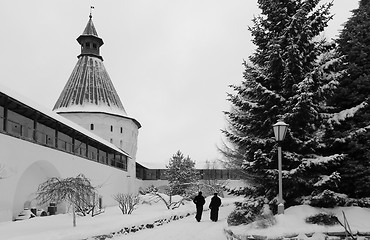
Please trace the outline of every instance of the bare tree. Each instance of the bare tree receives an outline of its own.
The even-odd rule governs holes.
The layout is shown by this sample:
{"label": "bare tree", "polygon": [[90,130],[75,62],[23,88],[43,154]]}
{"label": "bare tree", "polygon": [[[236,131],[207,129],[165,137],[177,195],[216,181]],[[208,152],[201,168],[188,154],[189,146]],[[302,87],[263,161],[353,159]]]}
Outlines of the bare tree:
{"label": "bare tree", "polygon": [[95,200],[96,188],[92,186],[90,180],[86,178],[83,174],[80,174],[76,177],[70,177],[65,179],[61,179],[56,177],[52,177],[43,183],[39,185],[36,198],[41,205],[48,204],[49,202],[53,202],[57,204],[63,202],[67,202],[73,209],[73,226],[76,227],[76,211],[82,213],[80,214],[86,215],[91,209],[95,207]]}
{"label": "bare tree", "polygon": [[208,178],[207,178],[203,180],[203,184],[200,184],[205,188],[206,188],[214,193],[217,192],[217,193],[222,194],[222,186],[223,186],[227,183],[225,182],[227,181],[218,179],[217,175],[216,173],[218,168],[217,166],[217,162],[215,161],[211,162],[207,160],[206,163],[206,169],[208,172]]}
{"label": "bare tree", "polygon": [[145,189],[146,190],[141,190],[140,193],[144,195],[147,194],[152,197],[152,200],[156,202],[161,201],[164,203],[168,210],[169,209],[175,209],[182,205],[185,200],[187,200],[187,197],[182,196],[180,200],[178,201],[174,201],[173,198],[173,194],[174,190],[172,189],[173,185],[169,185],[165,187],[163,193],[160,192],[157,188],[152,185]]}
{"label": "bare tree", "polygon": [[131,214],[135,208],[135,207],[139,202],[140,199],[138,195],[118,193],[112,197],[119,203],[119,207],[121,210],[123,214]]}

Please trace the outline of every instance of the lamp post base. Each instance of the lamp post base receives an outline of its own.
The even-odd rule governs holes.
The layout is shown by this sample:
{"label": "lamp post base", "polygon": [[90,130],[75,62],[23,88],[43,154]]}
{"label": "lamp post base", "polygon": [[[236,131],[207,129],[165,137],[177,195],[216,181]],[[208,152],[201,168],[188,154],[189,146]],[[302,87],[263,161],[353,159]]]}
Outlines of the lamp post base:
{"label": "lamp post base", "polygon": [[285,204],[282,203],[278,204],[278,214],[284,214],[284,205]]}

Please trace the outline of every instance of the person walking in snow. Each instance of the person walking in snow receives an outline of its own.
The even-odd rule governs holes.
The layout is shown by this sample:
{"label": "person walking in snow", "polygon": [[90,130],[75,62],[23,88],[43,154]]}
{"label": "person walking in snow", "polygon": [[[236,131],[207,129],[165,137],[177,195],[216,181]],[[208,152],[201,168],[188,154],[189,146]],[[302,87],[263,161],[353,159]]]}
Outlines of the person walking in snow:
{"label": "person walking in snow", "polygon": [[203,206],[205,203],[205,199],[202,195],[202,194],[201,190],[196,197],[195,197],[193,201],[196,205],[196,215],[195,217],[198,222],[200,222],[202,215],[203,210]]}
{"label": "person walking in snow", "polygon": [[219,221],[218,220],[218,214],[219,208],[221,205],[221,200],[217,195],[217,193],[214,193],[214,195],[211,199],[211,201],[209,207],[211,209],[210,214],[210,219],[215,222]]}

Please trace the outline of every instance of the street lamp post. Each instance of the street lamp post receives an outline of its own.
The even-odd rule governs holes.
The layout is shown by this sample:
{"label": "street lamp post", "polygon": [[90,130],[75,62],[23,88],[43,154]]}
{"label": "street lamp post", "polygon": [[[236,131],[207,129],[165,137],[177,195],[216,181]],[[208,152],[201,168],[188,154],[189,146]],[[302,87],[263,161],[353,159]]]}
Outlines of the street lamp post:
{"label": "street lamp post", "polygon": [[282,156],[281,143],[284,139],[287,131],[288,125],[282,121],[278,121],[277,123],[273,125],[273,129],[276,141],[277,141],[278,145],[278,162],[279,182],[279,187],[278,206],[278,214],[284,214],[284,206],[282,194]]}

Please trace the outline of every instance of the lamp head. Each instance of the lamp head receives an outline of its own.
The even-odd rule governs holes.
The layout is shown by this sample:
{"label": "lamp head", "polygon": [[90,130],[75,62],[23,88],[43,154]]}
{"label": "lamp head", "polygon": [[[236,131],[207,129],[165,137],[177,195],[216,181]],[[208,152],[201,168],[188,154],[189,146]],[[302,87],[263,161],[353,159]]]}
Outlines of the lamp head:
{"label": "lamp head", "polygon": [[273,125],[273,129],[276,141],[278,141],[279,142],[284,140],[287,130],[287,129],[289,125],[285,123],[282,121],[278,121],[277,123]]}

